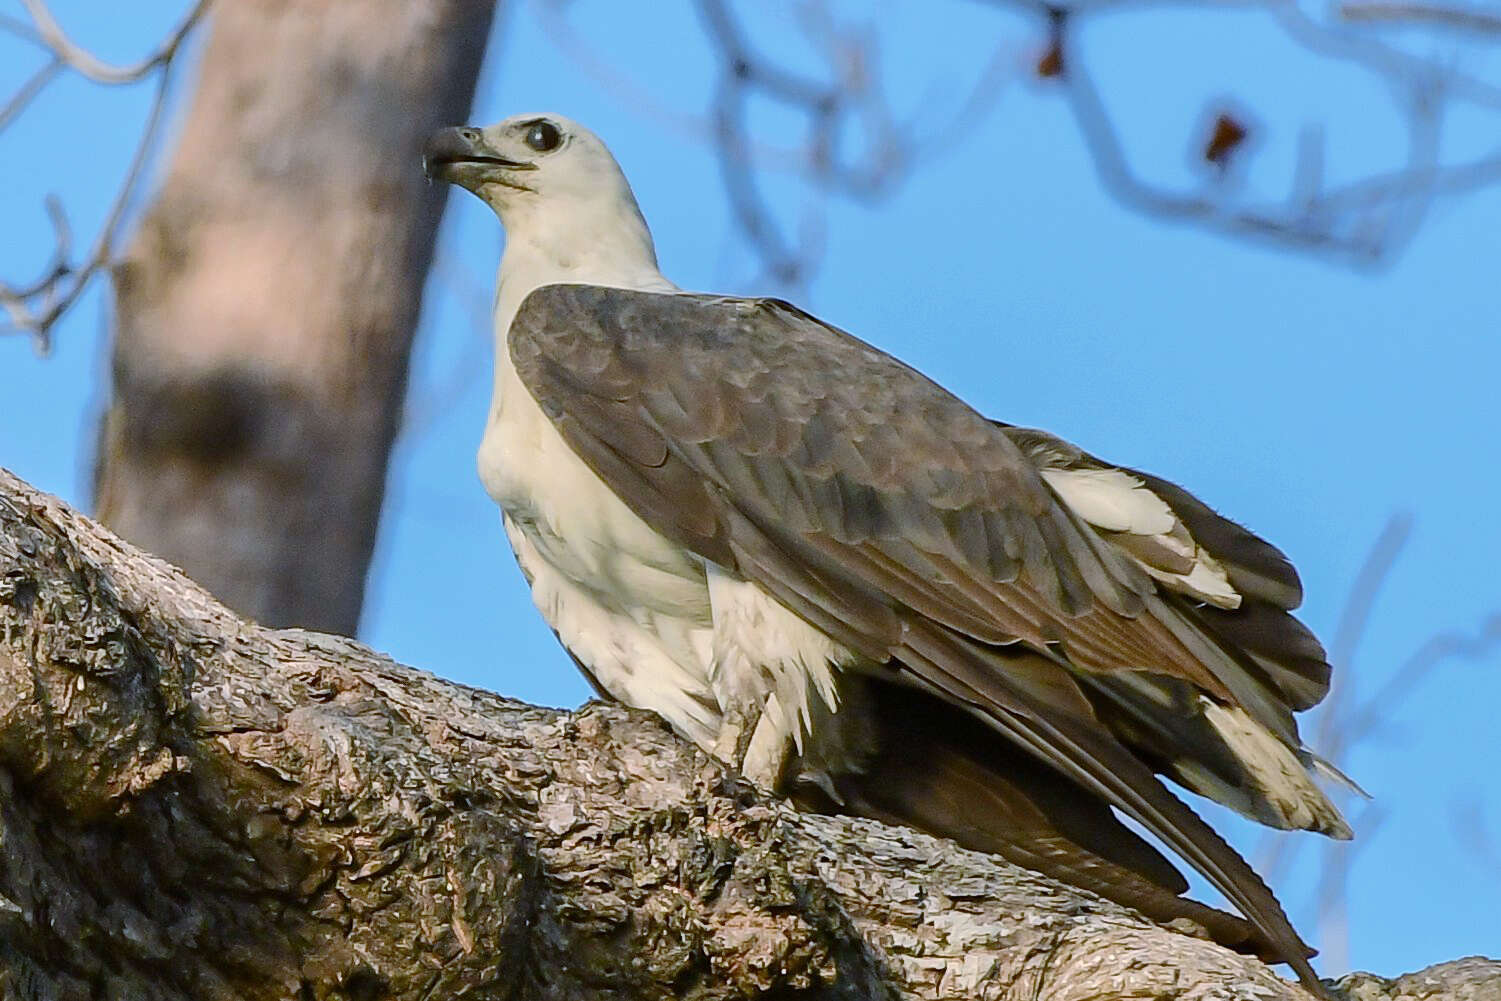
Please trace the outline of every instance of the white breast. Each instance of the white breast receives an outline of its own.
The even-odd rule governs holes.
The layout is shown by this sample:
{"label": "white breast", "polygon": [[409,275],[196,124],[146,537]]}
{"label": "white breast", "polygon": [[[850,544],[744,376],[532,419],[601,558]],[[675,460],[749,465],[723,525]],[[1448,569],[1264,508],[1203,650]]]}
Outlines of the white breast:
{"label": "white breast", "polygon": [[479,451],[478,466],[482,483],[505,512],[506,530],[540,612],[572,654],[578,658],[607,692],[623,702],[657,711],[682,734],[705,746],[711,745],[720,720],[709,677],[712,642],[712,617],[703,563],[658,534],[630,511],[568,447],[505,360],[504,383]]}
{"label": "white breast", "polygon": [[565,443],[507,362],[503,375],[507,384],[488,426],[478,454],[478,471],[486,489],[519,528],[532,536],[540,555],[564,574],[601,592],[601,598],[620,597],[619,610],[630,611],[648,594],[655,610],[709,623],[709,606],[703,570],[699,560],[664,538],[628,509]]}

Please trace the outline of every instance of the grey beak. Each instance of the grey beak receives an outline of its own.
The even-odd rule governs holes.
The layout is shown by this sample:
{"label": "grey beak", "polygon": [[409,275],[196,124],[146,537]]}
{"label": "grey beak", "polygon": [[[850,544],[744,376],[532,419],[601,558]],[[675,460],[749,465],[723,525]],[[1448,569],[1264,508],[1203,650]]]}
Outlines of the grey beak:
{"label": "grey beak", "polygon": [[483,136],[477,129],[466,127],[447,127],[437,131],[427,141],[423,150],[424,173],[430,179],[450,181],[455,168],[465,165],[488,166],[525,170],[535,169],[533,164],[508,159],[494,154],[485,143]]}

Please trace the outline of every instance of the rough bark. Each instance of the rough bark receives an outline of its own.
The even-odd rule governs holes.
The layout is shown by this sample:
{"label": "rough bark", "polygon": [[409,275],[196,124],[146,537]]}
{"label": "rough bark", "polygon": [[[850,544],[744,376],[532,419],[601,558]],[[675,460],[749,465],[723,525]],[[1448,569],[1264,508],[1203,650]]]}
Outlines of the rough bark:
{"label": "rough bark", "polygon": [[[576,713],[531,707],[396,664],[352,641],[298,630],[269,630],[240,619],[179,573],[0,470],[0,998],[152,998],[881,999],[1308,999],[1257,962],[1000,861],[910,831],[857,820],[798,814],[741,783],[646,715],[593,704]],[[1480,1001],[1501,996],[1501,963],[1469,959],[1391,982],[1357,976],[1357,1001]]]}
{"label": "rough bark", "polygon": [[409,354],[445,191],[424,183],[419,166],[421,142],[436,128],[466,119],[495,5],[493,0],[345,0],[241,0],[215,6],[192,103],[160,192],[114,276],[116,310],[112,399],[101,430],[95,501],[100,518],[125,537],[181,565],[230,606],[262,622],[353,634],[357,626],[391,447],[403,402]]}

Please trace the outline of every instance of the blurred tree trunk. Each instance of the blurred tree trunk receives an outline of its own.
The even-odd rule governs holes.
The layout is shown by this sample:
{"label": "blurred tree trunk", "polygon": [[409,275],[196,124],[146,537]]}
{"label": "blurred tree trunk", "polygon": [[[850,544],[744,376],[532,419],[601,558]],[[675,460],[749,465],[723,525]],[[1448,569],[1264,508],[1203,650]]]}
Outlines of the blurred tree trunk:
{"label": "blurred tree trunk", "polygon": [[387,462],[403,404],[410,349],[446,188],[424,183],[418,150],[431,129],[466,120],[494,11],[495,0],[362,0],[238,0],[215,6],[192,103],[161,189],[114,277],[116,300],[112,398],[101,429],[95,487],[98,516],[123,536],[183,567],[231,607],[261,622],[352,634],[357,627],[383,494]]}

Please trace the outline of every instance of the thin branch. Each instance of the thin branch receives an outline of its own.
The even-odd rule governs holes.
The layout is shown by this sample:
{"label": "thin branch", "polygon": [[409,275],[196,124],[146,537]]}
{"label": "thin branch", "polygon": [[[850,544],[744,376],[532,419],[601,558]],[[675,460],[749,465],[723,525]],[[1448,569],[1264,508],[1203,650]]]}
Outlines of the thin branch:
{"label": "thin branch", "polygon": [[1493,835],[1487,822],[1481,798],[1475,795],[1469,798],[1457,801],[1451,805],[1451,827],[1456,833],[1456,839],[1463,848],[1494,877],[1501,877],[1501,846]]}
{"label": "thin branch", "polygon": [[746,122],[746,102],[754,89],[783,102],[804,107],[823,129],[839,111],[843,95],[836,89],[789,73],[755,58],[726,0],[700,0],[697,10],[721,57],[722,69],[711,112],[715,130],[715,142],[722,179],[736,223],[761,258],[771,279],[784,287],[797,287],[805,282],[811,263],[785,240],[774,223],[754,173]]}
{"label": "thin branch", "polygon": [[1181,193],[1146,182],[1133,171],[1119,134],[1082,59],[1077,58],[1072,41],[1072,15],[1060,11],[1055,44],[1062,57],[1064,85],[1070,107],[1102,187],[1117,200],[1135,210],[1167,221],[1190,222],[1232,235],[1262,239],[1306,249],[1333,251],[1357,258],[1371,258],[1380,253],[1379,244],[1359,233],[1349,235],[1323,223],[1320,200],[1311,197],[1291,214],[1280,209],[1233,208],[1225,204],[1217,190],[1202,194]]}
{"label": "thin branch", "polygon": [[1296,4],[1274,0],[1269,8],[1289,39],[1312,54],[1348,63],[1363,69],[1378,79],[1398,84],[1429,86],[1440,80],[1444,90],[1452,99],[1495,110],[1501,108],[1501,88],[1474,75],[1465,73],[1436,58],[1425,58],[1386,43],[1371,32],[1354,30],[1348,24],[1320,22]]}
{"label": "thin branch", "polygon": [[[1348,754],[1348,745],[1341,736],[1348,706],[1353,703],[1356,673],[1354,667],[1356,654],[1368,628],[1378,597],[1391,577],[1398,558],[1412,532],[1413,518],[1407,513],[1398,513],[1389,518],[1365,557],[1345,599],[1329,649],[1328,662],[1335,667],[1336,680],[1321,707],[1316,733],[1311,742],[1325,758],[1338,766]],[[1300,839],[1264,835],[1257,856],[1257,870],[1274,882],[1288,869],[1306,843]]]}
{"label": "thin branch", "polygon": [[1501,183],[1501,149],[1461,164],[1416,166],[1373,176],[1331,190],[1319,199],[1326,211],[1343,212],[1360,205],[1392,200],[1404,189],[1410,191],[1415,188],[1431,195],[1448,195],[1466,193]]}
{"label": "thin branch", "polygon": [[[842,27],[823,0],[806,0],[796,6],[797,20],[810,43],[827,60],[827,79],[816,79],[784,65],[773,56],[752,48],[729,0],[698,0],[697,9],[721,65],[720,80],[711,102],[712,135],[728,200],[738,228],[761,259],[771,280],[786,287],[804,283],[814,258],[806,238],[794,246],[778,224],[758,181],[762,162],[784,167],[790,165],[817,190],[868,203],[888,197],[922,159],[916,152],[931,145],[954,149],[954,142],[930,143],[932,139],[967,133],[967,126],[991,108],[1006,76],[1013,72],[1001,49],[987,62],[977,84],[966,93],[953,114],[935,115],[930,103],[909,120],[897,115],[881,84],[879,38],[869,27]],[[764,156],[747,123],[747,103],[758,95],[803,115],[807,138],[789,155]],[[864,139],[854,151],[843,149],[842,142],[857,134]]]}
{"label": "thin branch", "polygon": [[1349,22],[1384,23],[1402,23],[1441,27],[1469,33],[1490,34],[1501,34],[1501,15],[1493,11],[1472,8],[1416,3],[1360,2],[1340,5],[1339,12],[1341,18]]}
{"label": "thin branch", "polygon": [[459,257],[440,248],[430,269],[430,279],[448,288],[457,299],[465,316],[465,344],[460,357],[428,387],[413,386],[408,395],[401,424],[403,435],[409,438],[421,437],[450,407],[452,401],[462,396],[486,372],[493,345],[493,302],[491,290]]}
{"label": "thin branch", "polygon": [[[1488,38],[1495,14],[1464,7],[1441,7],[1403,0],[1350,0],[1325,22],[1291,0],[1074,0],[975,0],[985,6],[1033,15],[1047,26],[1049,53],[1037,67],[1038,76],[1058,80],[1105,191],[1118,202],[1141,215],[1362,265],[1392,261],[1421,228],[1436,200],[1501,183],[1501,149],[1465,161],[1443,162],[1441,126],[1458,107],[1501,113],[1501,87],[1442,56],[1411,53],[1352,23],[1415,21],[1468,30],[1468,38]],[[1390,85],[1407,130],[1407,153],[1399,163],[1325,189],[1325,153],[1308,139],[1327,130],[1302,126],[1298,158],[1284,197],[1248,199],[1239,186],[1224,183],[1229,156],[1244,156],[1248,146],[1230,149],[1211,185],[1196,187],[1155,182],[1127,155],[1129,126],[1106,107],[1088,61],[1076,50],[1079,31],[1091,17],[1160,8],[1268,11],[1290,43],[1319,58],[1346,63]],[[714,96],[715,140],[738,228],[774,274],[797,270],[789,261],[794,252],[773,221],[772,207],[759,190],[750,154],[758,151],[743,110],[725,107],[753,93],[805,112],[810,128],[806,149],[813,166],[806,178],[822,191],[871,203],[886,197],[930,155],[919,136],[921,119],[905,122],[893,114],[872,77],[877,36],[836,31],[823,0],[807,0],[795,7],[807,32],[830,56],[829,82],[808,79],[768,53],[751,51],[738,24],[733,0],[700,0],[698,8],[724,69]],[[872,139],[859,157],[842,160],[833,152],[840,134],[858,122]],[[985,72],[986,86],[999,87],[1002,62]],[[785,166],[787,157],[763,157],[768,164]],[[974,96],[983,106],[992,95],[981,89]]]}
{"label": "thin branch", "polygon": [[105,62],[73,43],[41,0],[22,0],[34,23],[30,27],[10,18],[0,19],[0,27],[48,50],[53,57],[22,84],[0,109],[0,131],[6,127],[66,68],[104,86],[132,85],[154,77],[155,87],[147,119],[118,190],[104,220],[84,257],[74,262],[71,251],[71,236],[64,211],[53,195],[45,203],[55,231],[50,264],[37,281],[18,285],[0,281],[0,303],[12,331],[31,334],[40,353],[50,350],[52,328],[89,287],[93,279],[113,263],[115,246],[127,212],[137,193],[161,132],[177,58],[187,38],[203,18],[213,0],[197,0],[176,27],[147,57],[133,64],[117,65]]}
{"label": "thin branch", "polygon": [[181,45],[207,11],[210,0],[201,0],[193,5],[178,25],[153,52],[137,63],[124,65],[111,64],[96,57],[70,40],[43,0],[21,0],[35,24],[35,40],[76,72],[97,83],[108,85],[118,85],[138,82],[172,61]]}
{"label": "thin branch", "polygon": [[8,126],[46,87],[55,78],[59,75],[66,65],[61,59],[55,58],[45,64],[22,84],[0,110],[0,131]]}
{"label": "thin branch", "polygon": [[1323,706],[1315,739],[1316,745],[1337,764],[1345,750],[1341,734],[1346,705],[1352,704],[1354,689],[1354,666],[1358,649],[1368,629],[1377,599],[1391,577],[1397,561],[1412,533],[1413,519],[1409,513],[1399,513],[1391,517],[1373,544],[1354,581],[1337,624],[1329,650],[1329,662],[1342,672],[1344,683],[1334,686]]}
{"label": "thin branch", "polygon": [[1435,670],[1444,663],[1457,660],[1480,662],[1501,651],[1501,613],[1490,615],[1473,634],[1445,632],[1430,637],[1398,667],[1380,688],[1349,714],[1339,737],[1346,747],[1354,746],[1377,733],[1383,721],[1390,718],[1390,706],[1402,704],[1409,693],[1434,674]]}
{"label": "thin branch", "polygon": [[1388,818],[1387,812],[1378,805],[1368,804],[1353,821],[1362,836],[1356,841],[1332,843],[1323,847],[1325,859],[1321,868],[1315,898],[1318,904],[1318,942],[1326,968],[1343,972],[1350,968],[1349,919],[1348,907],[1350,876],[1357,859],[1369,849],[1376,835]]}
{"label": "thin branch", "polygon": [[[1501,613],[1490,614],[1473,632],[1444,632],[1431,635],[1371,693],[1358,695],[1358,680],[1364,673],[1356,667],[1357,656],[1380,596],[1393,575],[1399,557],[1412,533],[1412,517],[1400,513],[1389,520],[1364,560],[1347,597],[1330,648],[1329,662],[1334,665],[1339,679],[1321,708],[1312,746],[1337,766],[1346,762],[1354,749],[1378,740],[1383,724],[1392,720],[1392,706],[1402,706],[1413,689],[1437,675],[1443,666],[1458,661],[1479,662],[1501,651]],[[1321,947],[1336,967],[1343,966],[1347,952],[1346,915],[1350,871],[1360,854],[1347,843],[1321,843],[1315,848],[1321,860],[1316,900]],[[1275,881],[1309,843],[1303,840],[1265,836],[1258,854],[1258,870]],[[1368,847],[1386,814],[1378,806],[1366,804],[1351,824],[1361,835],[1356,845]],[[1332,794],[1348,803],[1353,798],[1348,790],[1333,789]]]}

